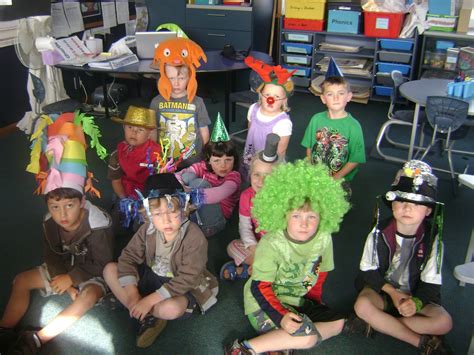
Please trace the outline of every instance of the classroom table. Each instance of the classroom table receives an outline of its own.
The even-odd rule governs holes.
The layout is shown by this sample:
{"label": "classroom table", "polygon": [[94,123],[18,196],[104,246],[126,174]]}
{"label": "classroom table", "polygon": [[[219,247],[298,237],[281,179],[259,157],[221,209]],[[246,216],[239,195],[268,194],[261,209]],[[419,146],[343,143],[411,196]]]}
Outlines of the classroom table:
{"label": "classroom table", "polygon": [[[227,128],[229,128],[229,96],[235,85],[235,73],[249,68],[243,61],[232,60],[222,56],[220,50],[214,50],[205,52],[208,61],[205,63],[201,61],[201,65],[197,70],[198,73],[205,72],[225,73],[225,79],[224,92],[225,98],[224,121]],[[77,72],[86,72],[101,75],[103,89],[104,99],[105,116],[109,119],[109,107],[106,83],[107,74],[119,73],[124,74],[156,74],[160,71],[150,67],[152,60],[148,60],[141,60],[137,63],[118,68],[113,70],[100,68],[91,68],[86,65],[81,67],[62,64],[56,64],[58,68]],[[250,55],[257,59],[261,60],[266,63],[273,63],[272,57],[265,53],[257,51],[251,51]]]}
{"label": "classroom table", "polygon": [[[426,106],[427,96],[447,96],[447,85],[453,80],[443,79],[422,79],[420,80],[415,80],[406,82],[400,85],[399,90],[400,95],[412,102],[415,103],[415,107],[412,128],[409,146],[408,156],[407,160],[412,160],[419,117],[420,108]],[[469,115],[474,115],[473,104],[474,100],[470,100]]]}

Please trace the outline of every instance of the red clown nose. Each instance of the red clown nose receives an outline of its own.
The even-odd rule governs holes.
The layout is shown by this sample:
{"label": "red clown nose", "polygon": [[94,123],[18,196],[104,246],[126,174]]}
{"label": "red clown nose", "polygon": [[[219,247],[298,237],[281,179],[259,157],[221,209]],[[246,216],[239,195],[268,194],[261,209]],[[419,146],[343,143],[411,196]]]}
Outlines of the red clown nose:
{"label": "red clown nose", "polygon": [[269,97],[266,98],[266,101],[268,105],[272,105],[276,102],[275,101],[274,97],[269,96]]}

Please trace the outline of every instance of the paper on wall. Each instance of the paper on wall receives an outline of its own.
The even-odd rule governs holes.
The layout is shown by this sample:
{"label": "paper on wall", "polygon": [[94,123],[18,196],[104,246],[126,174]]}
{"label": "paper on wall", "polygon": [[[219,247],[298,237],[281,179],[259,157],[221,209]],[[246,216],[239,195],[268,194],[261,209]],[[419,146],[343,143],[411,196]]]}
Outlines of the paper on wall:
{"label": "paper on wall", "polygon": [[80,3],[76,2],[64,2],[64,10],[67,21],[69,25],[70,31],[71,33],[75,33],[79,32],[84,31],[84,24],[82,14],[80,10]]}
{"label": "paper on wall", "polygon": [[128,0],[116,0],[115,4],[116,8],[117,22],[119,24],[124,24],[128,22],[129,20],[129,7]]}
{"label": "paper on wall", "polygon": [[115,2],[113,1],[111,2],[101,2],[103,21],[103,27],[106,28],[111,28],[116,26],[117,22],[115,10]]}
{"label": "paper on wall", "polygon": [[64,10],[63,3],[52,3],[51,6],[52,28],[52,33],[55,38],[63,37],[67,36],[71,33],[70,30],[69,25],[66,18]]}

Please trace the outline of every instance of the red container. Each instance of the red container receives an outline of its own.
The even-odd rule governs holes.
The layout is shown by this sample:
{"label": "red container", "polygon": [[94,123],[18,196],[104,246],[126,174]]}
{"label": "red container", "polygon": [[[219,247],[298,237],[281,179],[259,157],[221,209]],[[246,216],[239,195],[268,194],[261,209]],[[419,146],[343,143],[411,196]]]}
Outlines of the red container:
{"label": "red container", "polygon": [[374,37],[394,38],[398,38],[403,24],[404,18],[404,13],[396,13],[376,12],[372,12],[364,11],[364,32],[365,36]]}
{"label": "red container", "polygon": [[323,31],[324,29],[324,20],[314,20],[304,19],[286,18],[285,16],[284,21],[284,26],[283,24],[284,29],[300,30],[309,31]]}

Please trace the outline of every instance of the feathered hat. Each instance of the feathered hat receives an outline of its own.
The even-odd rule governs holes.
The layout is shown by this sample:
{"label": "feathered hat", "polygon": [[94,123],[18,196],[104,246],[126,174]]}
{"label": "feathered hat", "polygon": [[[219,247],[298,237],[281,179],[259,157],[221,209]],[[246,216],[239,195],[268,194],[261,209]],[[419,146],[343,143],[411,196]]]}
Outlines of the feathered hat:
{"label": "feathered hat", "polygon": [[88,192],[100,198],[100,192],[92,186],[93,174],[87,171],[86,150],[87,146],[84,133],[90,137],[90,146],[96,150],[98,157],[104,160],[107,155],[106,149],[99,142],[101,134],[92,116],[77,111],[73,113],[64,113],[60,115],[42,115],[37,122],[35,130],[30,139],[32,141],[30,158],[30,162],[25,171],[35,174],[39,185],[34,194],[45,194],[57,188],[65,187],[72,188],[82,193]]}

